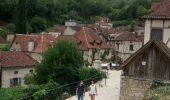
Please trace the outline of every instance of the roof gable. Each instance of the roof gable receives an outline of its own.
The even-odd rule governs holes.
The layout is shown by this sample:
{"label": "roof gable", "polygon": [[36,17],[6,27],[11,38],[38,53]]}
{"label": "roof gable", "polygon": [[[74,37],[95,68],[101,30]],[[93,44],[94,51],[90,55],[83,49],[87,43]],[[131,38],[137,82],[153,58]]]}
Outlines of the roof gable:
{"label": "roof gable", "polygon": [[149,49],[153,44],[157,46],[155,47],[158,47],[159,51],[160,49],[170,60],[170,50],[167,46],[167,45],[160,41],[156,40],[151,40],[136,52],[129,57],[124,63],[123,61],[123,65],[122,63],[119,69],[122,69],[126,66],[132,61],[136,58],[140,56],[144,51],[145,53],[145,50]]}

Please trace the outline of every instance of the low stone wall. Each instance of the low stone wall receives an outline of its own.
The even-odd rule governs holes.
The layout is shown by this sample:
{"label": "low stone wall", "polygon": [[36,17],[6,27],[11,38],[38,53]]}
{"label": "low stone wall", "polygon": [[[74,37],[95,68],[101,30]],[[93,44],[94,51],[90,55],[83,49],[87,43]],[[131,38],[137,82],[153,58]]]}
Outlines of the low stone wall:
{"label": "low stone wall", "polygon": [[143,100],[144,95],[147,90],[149,89],[150,85],[150,81],[148,80],[136,79],[131,77],[125,76],[121,76],[121,81],[120,96],[120,100]]}

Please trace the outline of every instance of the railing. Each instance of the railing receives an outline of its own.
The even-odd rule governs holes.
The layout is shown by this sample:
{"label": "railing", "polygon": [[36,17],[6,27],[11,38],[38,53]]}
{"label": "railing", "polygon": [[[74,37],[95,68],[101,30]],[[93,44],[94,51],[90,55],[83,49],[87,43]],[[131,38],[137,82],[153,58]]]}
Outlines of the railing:
{"label": "railing", "polygon": [[[68,94],[67,98],[68,96],[71,97],[69,96],[74,95],[76,94],[76,90],[77,84],[80,82],[78,81],[76,82],[75,82],[63,85],[58,87],[54,87],[53,89],[45,90],[46,91],[45,95],[37,98],[36,95],[37,94],[31,94],[33,95],[26,96],[18,100],[63,100],[63,93],[68,93]],[[95,75],[91,77],[82,81],[87,84],[91,83],[88,81],[93,80],[97,80],[95,79],[100,78],[96,75]],[[87,87],[86,88],[87,90]]]}

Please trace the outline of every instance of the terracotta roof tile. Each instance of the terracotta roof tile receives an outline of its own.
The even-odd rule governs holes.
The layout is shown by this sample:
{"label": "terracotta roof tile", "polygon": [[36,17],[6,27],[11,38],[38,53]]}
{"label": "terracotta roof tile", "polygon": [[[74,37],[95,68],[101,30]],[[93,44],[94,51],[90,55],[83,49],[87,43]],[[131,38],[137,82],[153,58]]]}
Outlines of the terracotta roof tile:
{"label": "terracotta roof tile", "polygon": [[37,62],[29,56],[22,52],[16,51],[0,51],[0,62],[2,66],[3,67],[7,68],[11,68],[18,67],[16,68],[25,67],[30,67],[35,66]]}
{"label": "terracotta roof tile", "polygon": [[71,41],[77,44],[79,48],[79,49],[85,51],[89,49],[83,45],[84,43],[73,35],[60,35],[62,36],[57,37],[57,41],[62,40],[66,40]]}
{"label": "terracotta roof tile", "polygon": [[[38,35],[31,35],[21,34],[17,34],[15,37],[14,42],[13,40],[13,44],[16,43],[14,44],[19,44],[20,46],[21,51],[28,51],[28,44],[30,41],[36,43],[37,43]],[[35,43],[35,45],[36,45],[36,44]]]}
{"label": "terracotta roof tile", "polygon": [[54,41],[55,43],[56,37],[50,34],[43,34],[39,35],[39,36],[37,40],[37,45],[33,51],[34,52],[38,53],[42,53],[46,51],[52,44]]}
{"label": "terracotta roof tile", "polygon": [[62,26],[56,25],[49,31],[54,32],[59,32],[63,33],[66,28],[66,26]]}
{"label": "terracotta roof tile", "polygon": [[134,34],[127,31],[123,33],[116,37],[114,40],[119,41],[131,41],[142,42],[142,35],[139,39],[139,37],[134,35]]}
{"label": "terracotta roof tile", "polygon": [[157,4],[153,3],[152,8],[153,12],[149,15],[142,16],[144,17],[142,18],[151,19],[170,19],[170,9],[169,11],[170,7],[170,0],[160,0],[162,1],[158,4],[157,2]]}
{"label": "terracotta roof tile", "polygon": [[[33,35],[16,35],[15,39],[13,43],[13,44],[16,43],[20,45],[20,49],[22,49],[19,51],[30,52],[43,53],[45,51],[50,47],[48,46],[52,46],[50,45],[55,41],[56,37],[50,34],[44,33],[45,34]],[[34,42],[34,46],[33,51],[28,51],[28,46],[29,42]]]}
{"label": "terracotta roof tile", "polygon": [[112,48],[110,46],[106,44],[106,42],[101,39],[97,34],[95,31],[90,28],[85,27],[82,27],[82,29],[74,35],[79,39],[79,40],[84,42],[84,46],[90,49],[91,48]]}

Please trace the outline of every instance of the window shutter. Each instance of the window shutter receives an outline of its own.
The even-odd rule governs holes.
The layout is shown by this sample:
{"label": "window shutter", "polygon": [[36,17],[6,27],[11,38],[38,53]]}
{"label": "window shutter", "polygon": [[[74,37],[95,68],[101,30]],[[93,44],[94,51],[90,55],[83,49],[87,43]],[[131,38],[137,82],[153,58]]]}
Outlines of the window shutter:
{"label": "window shutter", "polygon": [[21,78],[18,78],[18,85],[21,86]]}
{"label": "window shutter", "polygon": [[13,79],[10,79],[10,87],[14,86],[13,85]]}

